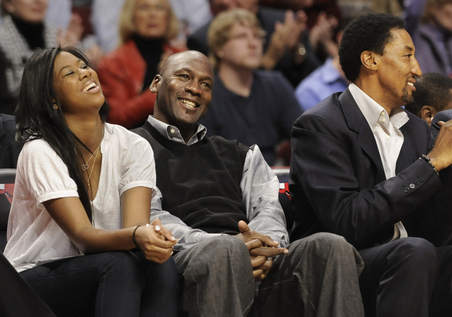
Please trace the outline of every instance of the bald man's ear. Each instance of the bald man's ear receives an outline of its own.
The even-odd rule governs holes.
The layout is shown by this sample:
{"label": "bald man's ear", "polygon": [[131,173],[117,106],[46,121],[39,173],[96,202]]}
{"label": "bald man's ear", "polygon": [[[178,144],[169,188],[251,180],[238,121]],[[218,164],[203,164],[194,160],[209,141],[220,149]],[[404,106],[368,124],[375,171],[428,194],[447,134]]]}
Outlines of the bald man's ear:
{"label": "bald man's ear", "polygon": [[428,123],[430,126],[433,119],[433,117],[436,115],[437,111],[434,107],[427,105],[423,105],[425,106],[422,106],[419,112],[419,117]]}
{"label": "bald man's ear", "polygon": [[364,68],[368,69],[366,70],[374,71],[378,69],[379,57],[381,57],[377,54],[371,51],[366,50],[366,51],[361,52],[360,59],[361,57],[361,62]]}
{"label": "bald man's ear", "polygon": [[154,78],[149,88],[152,93],[157,93],[158,89],[160,86],[162,79],[161,75],[159,74],[157,74]]}

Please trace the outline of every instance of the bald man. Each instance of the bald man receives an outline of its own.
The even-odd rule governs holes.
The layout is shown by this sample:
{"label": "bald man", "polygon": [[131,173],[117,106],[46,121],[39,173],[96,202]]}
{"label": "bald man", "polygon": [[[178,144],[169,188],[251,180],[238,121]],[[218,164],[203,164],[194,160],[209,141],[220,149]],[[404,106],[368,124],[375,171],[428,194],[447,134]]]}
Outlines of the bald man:
{"label": "bald man", "polygon": [[278,199],[279,182],[264,160],[258,146],[247,147],[235,141],[230,141],[218,136],[206,137],[206,128],[197,122],[207,109],[212,96],[213,72],[206,56],[193,50],[172,55],[163,62],[150,87],[151,91],[157,94],[154,113],[136,132],[146,138],[153,147],[156,163],[158,192],[154,197],[152,207],[152,218],[159,218],[178,240],[175,250],[174,258],[184,278],[184,309],[191,316],[246,316],[251,312],[260,316],[364,316],[358,283],[361,261],[355,250],[341,237],[328,233],[319,233],[289,244],[284,214]]}

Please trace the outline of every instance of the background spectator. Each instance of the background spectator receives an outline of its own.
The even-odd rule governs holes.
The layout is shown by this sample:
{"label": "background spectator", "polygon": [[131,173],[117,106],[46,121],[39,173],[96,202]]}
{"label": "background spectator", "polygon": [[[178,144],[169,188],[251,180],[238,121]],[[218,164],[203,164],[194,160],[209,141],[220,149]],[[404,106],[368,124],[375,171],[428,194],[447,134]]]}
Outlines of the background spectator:
{"label": "background spectator", "polygon": [[[111,26],[119,24],[119,17],[125,0],[92,0],[91,23],[97,40],[103,51],[109,53],[118,47],[119,39],[118,29]],[[185,37],[193,32],[208,22],[211,18],[210,6],[208,0],[170,0],[171,5],[175,15],[176,15],[181,23],[179,31],[180,40],[185,42]]]}
{"label": "background spectator", "polygon": [[257,70],[262,56],[262,46],[263,32],[255,15],[245,9],[234,9],[219,14],[213,21],[209,29],[209,36],[210,56],[217,71],[214,83],[210,108],[201,121],[207,127],[209,135],[220,135],[228,139],[235,139],[247,145],[258,144],[269,166],[277,163],[276,149],[279,144],[289,139],[290,131],[293,122],[301,113],[301,109],[294,95],[292,87],[279,73],[271,71]]}
{"label": "background spectator", "polygon": [[212,17],[209,2],[208,0],[170,0],[173,9],[176,15],[182,24],[182,31],[184,35],[188,35],[192,33],[207,23]]}
{"label": "background spectator", "polygon": [[436,113],[445,110],[452,109],[452,79],[439,73],[426,73],[416,81],[415,85],[416,89],[413,94],[413,102],[406,105],[406,109],[418,116],[431,125],[432,120]]}
{"label": "background spectator", "polygon": [[169,43],[178,36],[179,24],[168,0],[126,0],[122,9],[119,26],[121,42],[121,46],[110,54],[100,62],[98,70],[104,93],[110,106],[108,121],[130,128],[136,127],[142,124],[153,109],[155,97],[149,90],[149,85],[156,73],[158,64],[165,56],[184,49],[183,47],[175,47]]}
{"label": "background spectator", "polygon": [[419,23],[424,11],[426,0],[405,0],[404,3],[404,8],[403,17],[405,21],[407,31],[412,35],[418,26]]}
{"label": "background spectator", "polygon": [[418,27],[413,34],[413,38],[416,48],[416,56],[423,72],[434,72],[441,73],[447,76],[452,76],[452,0],[427,0],[422,19]]}
{"label": "background spectator", "polygon": [[95,36],[101,48],[106,53],[108,53],[119,47],[119,36],[118,32],[119,18],[121,14],[121,10],[124,4],[124,0],[93,0],[92,5],[91,18],[91,22]]}
{"label": "background spectator", "polygon": [[[403,15],[403,9],[406,3],[413,0],[338,0],[338,3],[343,13],[350,13],[352,10],[354,13],[362,11],[366,11],[370,10],[376,13],[384,13],[399,16]],[[415,0],[413,1],[419,1]]]}
{"label": "background spectator", "polygon": [[[257,0],[226,1],[222,0],[210,0],[211,10],[214,15],[231,9],[238,8],[245,9],[255,14],[261,26],[265,30],[264,55],[260,66],[268,70],[273,69],[281,71],[290,82],[294,86],[298,84],[302,78],[306,77],[310,72],[320,65],[320,62],[312,50],[308,33],[305,32],[307,19],[304,11],[298,11],[295,13],[291,11],[286,12],[271,8],[266,8],[259,6]],[[207,34],[210,22],[188,37],[187,44],[188,48],[200,51],[207,54],[209,50],[207,40]]]}
{"label": "background spectator", "polygon": [[301,82],[296,89],[295,94],[298,101],[304,110],[306,110],[314,106],[323,99],[336,92],[343,92],[347,87],[348,83],[342,71],[339,60],[338,46],[342,37],[343,30],[349,19],[341,21],[336,37],[336,41],[329,44],[332,57],[328,58],[323,65],[318,68]]}
{"label": "background spectator", "polygon": [[2,22],[0,26],[0,56],[3,60],[0,61],[0,74],[4,74],[6,82],[6,89],[0,91],[0,112],[13,114],[17,98],[24,65],[28,58],[36,49],[60,45],[74,45],[79,41],[81,34],[80,29],[75,27],[59,33],[57,38],[57,30],[50,27],[45,20],[48,0],[4,0],[2,3],[7,14],[2,18]]}
{"label": "background spectator", "polygon": [[0,168],[16,168],[17,159],[19,154],[19,148],[18,144],[15,140],[15,120],[14,116],[0,113]]}

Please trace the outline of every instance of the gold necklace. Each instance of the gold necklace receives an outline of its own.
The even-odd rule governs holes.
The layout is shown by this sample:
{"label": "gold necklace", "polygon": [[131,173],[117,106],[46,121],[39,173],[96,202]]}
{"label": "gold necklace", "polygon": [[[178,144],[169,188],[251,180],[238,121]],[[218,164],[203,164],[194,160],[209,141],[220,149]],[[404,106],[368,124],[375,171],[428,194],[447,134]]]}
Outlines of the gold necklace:
{"label": "gold necklace", "polygon": [[92,153],[88,160],[85,162],[83,158],[83,156],[82,155],[83,164],[82,162],[81,166],[82,171],[84,171],[88,170],[90,161],[93,159],[94,155],[98,152],[100,148],[100,143],[99,145],[94,152],[95,153]]}
{"label": "gold necklace", "polygon": [[[98,152],[99,154],[100,145],[99,145],[95,152],[94,154],[93,152],[93,157],[94,157],[92,166],[90,171],[87,172],[88,168],[84,170],[87,174],[88,178],[88,185],[89,193],[92,198],[93,194],[91,186],[91,176],[93,172],[95,165]],[[91,199],[90,200],[91,202]]]}

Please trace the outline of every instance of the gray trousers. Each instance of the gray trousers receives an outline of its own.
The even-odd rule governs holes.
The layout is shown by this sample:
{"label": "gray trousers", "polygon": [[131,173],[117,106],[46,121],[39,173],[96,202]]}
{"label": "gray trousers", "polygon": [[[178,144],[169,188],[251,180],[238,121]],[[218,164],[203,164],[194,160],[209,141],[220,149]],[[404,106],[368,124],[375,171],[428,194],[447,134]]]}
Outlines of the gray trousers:
{"label": "gray trousers", "polygon": [[291,243],[289,247],[289,254],[277,257],[269,274],[258,286],[254,279],[248,250],[241,240],[232,236],[224,236],[207,239],[188,249],[181,251],[174,255],[175,262],[184,279],[184,293],[183,304],[190,317],[237,316],[289,316],[346,317],[365,316],[359,286],[359,275],[364,265],[357,251],[340,236],[329,233],[318,233]]}

